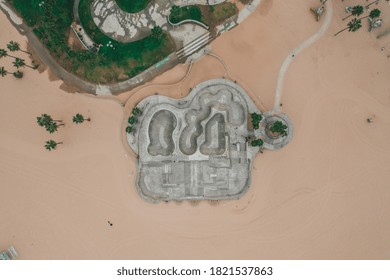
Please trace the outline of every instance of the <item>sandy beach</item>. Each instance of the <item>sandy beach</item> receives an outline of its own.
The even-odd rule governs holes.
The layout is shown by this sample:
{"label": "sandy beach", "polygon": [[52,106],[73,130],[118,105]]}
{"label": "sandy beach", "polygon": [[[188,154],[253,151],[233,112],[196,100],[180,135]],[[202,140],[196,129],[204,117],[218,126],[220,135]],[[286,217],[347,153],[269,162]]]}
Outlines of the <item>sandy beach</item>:
{"label": "sandy beach", "polygon": [[[186,95],[193,86],[202,81],[224,76],[224,66],[214,57],[206,56],[194,64],[188,78],[176,85],[156,86],[151,84],[170,84],[180,80],[186,73],[188,65],[179,65],[155,79],[147,86],[113,97],[100,98],[88,95],[68,93],[61,89],[62,81],[49,79],[48,71],[41,73],[26,68],[24,78],[18,81],[9,75],[0,79],[0,250],[12,245],[18,250],[21,259],[390,259],[390,127],[390,35],[376,40],[378,33],[390,27],[390,5],[385,1],[379,4],[384,21],[382,29],[368,33],[368,22],[363,19],[363,27],[355,33],[346,31],[335,37],[335,33],[344,27],[345,5],[363,4],[367,1],[333,1],[333,19],[325,35],[297,56],[288,68],[283,88],[282,109],[292,120],[295,129],[293,141],[280,151],[266,151],[255,158],[251,188],[241,199],[214,204],[204,201],[194,205],[189,202],[150,204],[137,195],[135,184],[135,155],[124,141],[124,126],[131,108],[146,96],[157,93],[178,98]],[[263,0],[256,11],[242,24],[219,37],[211,46],[212,52],[222,58],[228,69],[228,78],[237,81],[253,99],[261,110],[272,110],[279,70],[287,55],[320,28],[322,22],[316,22],[308,8],[318,6],[319,1],[283,1]],[[2,49],[11,39],[20,42],[23,49],[27,48],[26,41],[0,12],[0,45]],[[50,134],[36,124],[36,117],[45,112],[67,124],[56,133]],[[43,148],[44,142],[50,139],[65,142],[50,153]],[[79,125],[72,124],[71,119],[77,112],[89,117],[93,120]],[[12,60],[8,57],[0,59],[0,66],[11,69]],[[375,122],[368,124],[366,119],[374,116]],[[28,63],[32,60],[22,54]]]}

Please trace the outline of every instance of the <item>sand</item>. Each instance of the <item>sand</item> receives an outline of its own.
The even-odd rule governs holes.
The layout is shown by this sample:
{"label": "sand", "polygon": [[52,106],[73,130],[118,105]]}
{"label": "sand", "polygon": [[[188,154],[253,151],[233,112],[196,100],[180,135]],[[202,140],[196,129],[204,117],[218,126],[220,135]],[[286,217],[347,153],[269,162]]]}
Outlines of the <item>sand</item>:
{"label": "sand", "polygon": [[[25,76],[21,81],[10,77],[0,78],[0,117],[0,249],[14,244],[22,259],[333,259],[390,259],[390,253],[390,120],[390,57],[390,36],[377,41],[375,33],[366,32],[367,22],[358,33],[343,33],[336,37],[332,35],[343,27],[343,4],[366,3],[348,0],[334,2],[334,18],[326,35],[299,55],[288,69],[283,89],[282,109],[292,119],[295,129],[294,140],[282,150],[257,155],[254,163],[253,182],[248,193],[238,201],[223,201],[215,206],[205,201],[193,206],[190,202],[150,204],[140,199],[135,188],[135,155],[122,143],[124,123],[131,106],[144,97],[157,92],[175,97],[185,96],[191,87],[204,80],[224,76],[224,70],[220,62],[212,57],[206,57],[195,63],[189,76],[184,82],[173,86],[150,86],[123,94],[116,98],[102,98],[66,93],[60,89],[61,81],[49,81],[47,72],[41,73],[25,70]],[[320,26],[308,11],[317,1],[282,1],[262,0],[260,7],[243,24],[212,42],[212,50],[224,60],[229,70],[229,77],[243,86],[262,110],[272,109],[278,72],[283,61],[290,51],[318,30]],[[35,117],[42,113],[48,113],[66,122],[66,127],[51,136],[35,123]],[[0,45],[4,46],[10,39],[25,42],[1,13]],[[180,65],[155,79],[152,83],[163,84],[173,83],[185,75],[188,66]],[[79,125],[71,125],[71,115],[81,113],[92,118],[92,122]],[[48,152],[42,146],[48,138],[65,142],[56,151]],[[384,29],[389,25],[390,6],[384,1],[380,6],[384,15]],[[10,58],[2,58],[0,64],[9,67]],[[368,124],[366,118],[376,115],[374,123]]]}

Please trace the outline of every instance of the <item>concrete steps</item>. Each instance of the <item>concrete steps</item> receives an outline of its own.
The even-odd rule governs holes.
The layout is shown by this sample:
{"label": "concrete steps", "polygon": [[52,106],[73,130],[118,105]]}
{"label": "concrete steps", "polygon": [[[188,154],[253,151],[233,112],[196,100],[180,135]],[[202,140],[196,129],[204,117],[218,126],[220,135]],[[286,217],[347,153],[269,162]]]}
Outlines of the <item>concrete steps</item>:
{"label": "concrete steps", "polygon": [[202,48],[206,46],[213,38],[209,32],[206,32],[206,33],[197,38],[177,51],[176,54],[179,58],[181,58],[189,56],[197,51]]}

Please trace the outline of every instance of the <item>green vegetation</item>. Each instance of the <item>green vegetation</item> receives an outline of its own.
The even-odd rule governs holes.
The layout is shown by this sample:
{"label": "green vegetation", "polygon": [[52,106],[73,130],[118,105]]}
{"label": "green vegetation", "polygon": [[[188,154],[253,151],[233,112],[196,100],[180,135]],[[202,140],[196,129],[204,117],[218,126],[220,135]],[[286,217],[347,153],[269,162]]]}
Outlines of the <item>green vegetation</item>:
{"label": "green vegetation", "polygon": [[286,136],[287,136],[287,125],[283,124],[283,122],[279,121],[277,121],[273,123],[269,128],[271,132],[283,137]]}
{"label": "green vegetation", "polygon": [[36,119],[39,126],[43,127],[47,125],[48,124],[53,121],[53,119],[50,115],[44,114],[40,114],[42,115],[36,118]]}
{"label": "green vegetation", "polygon": [[6,70],[5,69],[4,67],[0,67],[0,76],[4,77],[8,74],[10,73]]}
{"label": "green vegetation", "polygon": [[200,22],[202,22],[202,13],[199,7],[194,5],[190,6],[179,7],[174,5],[171,9],[169,17],[169,19],[172,23],[176,24],[184,20],[194,20]]}
{"label": "green vegetation", "polygon": [[348,18],[352,16],[360,16],[364,11],[364,7],[360,5],[355,5],[357,6],[353,6],[352,9],[351,14],[346,17],[342,19],[343,21]]}
{"label": "green vegetation", "polygon": [[19,79],[23,78],[24,75],[23,72],[22,72],[18,70],[18,71],[12,73],[15,78]]}
{"label": "green vegetation", "polygon": [[262,139],[259,139],[251,141],[251,146],[257,147],[255,146],[258,146],[259,147],[263,145],[264,143]]}
{"label": "green vegetation", "polygon": [[47,141],[46,141],[44,146],[46,150],[50,151],[56,149],[57,147],[57,145],[62,144],[64,143],[62,142],[56,142],[53,140],[49,140]]}
{"label": "green vegetation", "polygon": [[85,121],[91,121],[91,119],[90,118],[86,118],[81,114],[77,113],[77,114],[73,116],[72,121],[76,124],[80,124],[84,122]]}
{"label": "green vegetation", "polygon": [[51,122],[49,123],[45,126],[46,130],[50,133],[53,133],[57,131],[60,126],[64,126],[64,124],[58,124],[55,122]]}
{"label": "green vegetation", "polygon": [[334,34],[334,36],[335,36],[344,31],[348,29],[349,32],[355,32],[361,28],[362,27],[361,23],[361,19],[359,19],[353,18],[347,25],[347,27]]}
{"label": "green vegetation", "polygon": [[86,64],[82,61],[78,62],[77,73],[85,76],[89,80],[94,82],[107,83],[119,80],[123,80],[135,76],[172,53],[174,49],[174,44],[170,37],[164,33],[160,27],[153,27],[151,35],[139,41],[128,43],[122,43],[114,40],[108,37],[100,31],[93,21],[90,10],[91,4],[93,0],[81,0],[79,8],[79,16],[84,29],[94,42],[101,45],[99,53],[95,55],[91,62]]}
{"label": "green vegetation", "polygon": [[41,116],[37,117],[36,120],[38,125],[42,127],[45,127],[46,131],[50,132],[48,133],[53,133],[57,131],[60,126],[64,126],[65,124],[62,123],[62,120],[55,120],[49,115],[45,114],[41,114]]}
{"label": "green vegetation", "polygon": [[22,67],[28,67],[32,69],[36,69],[38,67],[34,66],[31,66],[26,64],[24,59],[19,58],[15,58],[15,61],[13,62],[13,66],[17,68],[18,69]]}
{"label": "green vegetation", "polygon": [[[0,59],[4,57],[10,57],[15,59],[15,60],[12,65],[18,69],[22,67],[26,67],[26,66],[33,69],[35,69],[39,66],[31,66],[26,64],[24,59],[19,58],[8,54],[7,50],[3,49],[0,49]],[[0,74],[3,78],[4,77],[9,74],[12,74],[15,78],[19,79],[23,78],[24,73],[18,70],[14,72],[10,72],[4,69],[6,68],[2,67],[0,69]],[[18,42],[14,41],[10,41],[7,45],[8,50],[12,52],[15,52],[20,51],[31,55],[32,54],[28,52],[20,49],[20,46]]]}
{"label": "green vegetation", "polygon": [[12,52],[20,51],[25,53],[31,55],[31,53],[20,49],[20,44],[18,42],[14,41],[10,41],[7,45],[8,50]]}
{"label": "green vegetation", "polygon": [[252,127],[255,129],[259,129],[259,124],[262,119],[262,115],[260,114],[254,113],[252,113],[250,114],[251,118]]}
{"label": "green vegetation", "polygon": [[93,0],[80,0],[79,13],[81,22],[86,32],[96,44],[102,44],[98,54],[94,54],[86,50],[79,50],[71,49],[67,43],[70,30],[70,26],[73,20],[73,1],[67,0],[9,0],[16,10],[33,29],[34,32],[57,60],[64,68],[91,82],[105,84],[125,80],[138,74],[164,58],[174,51],[174,43],[169,36],[162,32],[161,28],[156,27],[150,36],[138,41],[130,43],[120,43],[104,35],[93,22],[90,8]]}
{"label": "green vegetation", "polygon": [[368,14],[370,15],[361,18],[359,19],[364,19],[369,17],[373,19],[378,18],[379,18],[380,14],[381,16],[381,11],[378,9],[374,9]]}
{"label": "green vegetation", "polygon": [[132,111],[132,114],[136,116],[140,115],[141,113],[142,115],[142,110],[137,107],[134,107]]}
{"label": "green vegetation", "polygon": [[238,10],[237,6],[233,3],[229,2],[224,2],[222,3],[217,5],[209,6],[202,6],[202,13],[204,20],[205,23],[210,26],[215,26],[220,24],[224,22],[224,21],[237,14]]}
{"label": "green vegetation", "polygon": [[211,6],[205,5],[196,5],[181,7],[174,6],[171,8],[171,12],[169,16],[170,21],[175,24],[188,19],[199,21],[212,28],[220,24],[229,18],[235,15],[239,11],[234,3],[225,2],[220,4]]}
{"label": "green vegetation", "polygon": [[124,11],[128,13],[136,13],[141,11],[145,9],[150,2],[152,0],[116,0],[116,2],[120,8]]}
{"label": "green vegetation", "polygon": [[16,78],[19,79],[23,77],[23,72],[19,71],[19,70],[15,72],[8,72],[4,67],[0,67],[0,75],[1,77],[5,77],[6,75],[11,74]]}
{"label": "green vegetation", "polygon": [[126,133],[130,133],[134,131],[134,127],[131,125],[133,125],[138,122],[138,117],[142,114],[142,110],[137,107],[134,107],[132,111],[132,115],[128,118],[128,122],[130,125],[126,127]]}
{"label": "green vegetation", "polygon": [[132,117],[131,115],[128,119],[128,123],[131,124],[135,124],[137,122],[137,118],[136,117],[132,115]]}
{"label": "green vegetation", "polygon": [[[45,128],[49,133],[53,133],[57,131],[60,126],[64,126],[65,125],[62,120],[54,120],[50,115],[46,114],[42,114],[36,118],[36,121],[38,125]],[[72,119],[74,123],[79,124],[79,123],[83,123],[85,121],[91,121],[91,119],[90,118],[86,118],[82,115],[78,113],[74,115]],[[56,148],[58,144],[63,144],[63,142],[57,142],[53,140],[47,140],[45,144],[45,148],[50,151]],[[1,72],[1,67],[0,69],[0,74]]]}
{"label": "green vegetation", "polygon": [[7,54],[9,53],[4,49],[0,49],[0,59],[4,57],[11,57],[16,59],[17,57]]}

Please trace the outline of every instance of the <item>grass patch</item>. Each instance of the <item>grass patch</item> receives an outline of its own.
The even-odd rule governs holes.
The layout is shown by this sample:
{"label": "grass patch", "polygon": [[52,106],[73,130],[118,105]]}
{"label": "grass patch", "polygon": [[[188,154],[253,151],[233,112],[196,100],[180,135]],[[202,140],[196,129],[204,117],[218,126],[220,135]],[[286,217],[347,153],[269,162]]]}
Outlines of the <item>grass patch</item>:
{"label": "grass patch", "polygon": [[68,28],[72,21],[72,14],[73,0],[55,0],[57,1],[49,0],[45,1],[39,0],[8,0],[9,3],[12,4],[16,11],[22,16],[26,23],[30,26],[34,26],[42,23],[45,17],[45,11],[47,10],[47,6],[51,6],[52,11],[56,16],[58,22],[58,26],[62,29],[67,26]]}
{"label": "grass patch", "polygon": [[176,24],[184,20],[194,20],[200,22],[202,22],[202,14],[201,10],[198,6],[192,5],[194,6],[188,6],[182,7],[174,6],[172,7],[170,12],[169,19],[172,23]]}
{"label": "grass patch", "polygon": [[212,26],[216,26],[222,23],[226,20],[238,13],[238,9],[236,5],[233,3],[227,2],[211,6],[202,6],[202,12],[204,19],[204,21],[207,25]]}
{"label": "grass patch", "polygon": [[151,35],[139,41],[128,43],[120,43],[104,35],[93,22],[90,8],[93,0],[81,0],[79,10],[80,19],[85,30],[96,43],[103,45],[98,54],[94,54],[86,50],[78,51],[72,50],[68,45],[67,40],[69,35],[71,22],[73,21],[73,0],[45,0],[42,6],[42,0],[9,0],[16,10],[25,20],[32,27],[34,32],[46,46],[52,54],[64,68],[89,81],[102,84],[111,83],[130,78],[138,74],[164,58],[173,52],[175,47],[173,42],[169,36],[162,32],[161,28],[154,28]]}
{"label": "grass patch", "polygon": [[145,9],[151,1],[152,0],[116,0],[116,2],[120,8],[124,11],[128,13],[136,13],[141,11]]}
{"label": "grass patch", "polygon": [[172,23],[176,24],[184,20],[195,20],[199,22],[203,23],[212,28],[222,23],[226,20],[238,13],[238,9],[234,3],[225,2],[220,4],[211,6],[205,5],[196,5],[180,7],[176,6],[172,6],[170,13],[169,18]]}

